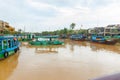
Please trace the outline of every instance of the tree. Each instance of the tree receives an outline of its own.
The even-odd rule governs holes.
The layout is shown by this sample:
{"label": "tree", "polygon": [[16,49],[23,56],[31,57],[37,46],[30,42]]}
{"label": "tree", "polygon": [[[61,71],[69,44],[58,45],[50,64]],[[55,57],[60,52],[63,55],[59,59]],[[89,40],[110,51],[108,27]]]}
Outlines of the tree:
{"label": "tree", "polygon": [[73,29],[75,28],[76,24],[74,23],[73,22],[70,26],[70,29],[74,30]]}
{"label": "tree", "polygon": [[18,32],[21,33],[22,31],[22,29],[18,29]]}
{"label": "tree", "polygon": [[67,34],[68,31],[67,28],[64,28],[64,34]]}

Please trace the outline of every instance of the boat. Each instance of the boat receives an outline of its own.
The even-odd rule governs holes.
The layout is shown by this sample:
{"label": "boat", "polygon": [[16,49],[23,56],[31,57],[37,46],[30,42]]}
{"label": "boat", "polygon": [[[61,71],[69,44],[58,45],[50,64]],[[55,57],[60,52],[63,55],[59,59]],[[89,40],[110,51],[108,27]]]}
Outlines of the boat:
{"label": "boat", "polygon": [[35,36],[35,34],[29,33],[26,33],[22,34],[14,34],[16,35],[13,35],[17,37],[19,41],[24,42],[28,42],[33,40]]}
{"label": "boat", "polygon": [[60,37],[56,35],[53,36],[36,36],[34,40],[29,42],[31,45],[60,45],[64,44],[64,42],[56,39]]}
{"label": "boat", "polygon": [[106,40],[106,44],[112,44],[113,45],[117,43],[119,39],[111,36],[104,36],[105,40]]}
{"label": "boat", "polygon": [[120,80],[120,73],[116,73],[112,74],[103,76],[97,78],[91,79],[89,80]]}
{"label": "boat", "polygon": [[92,35],[91,37],[91,41],[94,42],[101,43],[105,44],[112,45],[116,44],[118,40],[110,37],[108,36],[104,36],[96,35]]}
{"label": "boat", "polygon": [[120,34],[116,34],[118,35],[113,35],[114,40],[115,39],[118,39],[120,43]]}
{"label": "boat", "polygon": [[67,34],[63,34],[59,36],[61,37],[59,38],[63,39],[67,39],[68,38]]}
{"label": "boat", "polygon": [[82,34],[73,34],[75,35],[71,35],[70,38],[71,40],[75,40],[82,41],[86,40],[86,36]]}
{"label": "boat", "polygon": [[105,42],[105,38],[102,36],[92,35],[91,38],[92,43],[93,42],[104,43]]}
{"label": "boat", "polygon": [[6,58],[11,55],[15,53],[19,50],[20,44],[17,38],[13,36],[0,36],[0,59]]}

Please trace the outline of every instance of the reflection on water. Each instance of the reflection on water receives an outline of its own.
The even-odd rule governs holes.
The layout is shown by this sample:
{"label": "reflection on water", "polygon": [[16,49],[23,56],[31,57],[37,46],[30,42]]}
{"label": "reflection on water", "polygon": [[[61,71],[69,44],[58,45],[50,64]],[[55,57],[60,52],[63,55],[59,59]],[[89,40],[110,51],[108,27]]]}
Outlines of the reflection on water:
{"label": "reflection on water", "polygon": [[94,43],[91,43],[90,46],[93,51],[103,50],[110,51],[118,53],[120,53],[120,47],[119,46],[111,45],[107,45]]}
{"label": "reflection on water", "polygon": [[77,41],[65,40],[65,45],[46,46],[29,46],[25,43],[26,44],[21,47],[21,53],[19,56],[19,60],[19,64],[17,64],[18,61],[18,60],[15,60],[14,57],[11,56],[12,59],[13,57],[13,61],[17,61],[17,62],[14,62],[14,64],[10,61],[9,65],[13,65],[16,64],[17,66],[17,68],[13,67],[12,68],[6,67],[8,68],[4,69],[8,71],[2,71],[3,68],[4,67],[8,65],[5,65],[10,58],[6,59],[7,60],[0,61],[0,69],[2,72],[0,74],[6,77],[2,78],[0,78],[0,80],[7,80],[5,79],[12,80],[54,80],[86,80],[98,77],[103,75],[116,73],[119,72],[120,72],[120,48],[119,46],[103,45],[104,44],[91,43],[84,41],[85,42],[79,41]]}
{"label": "reflection on water", "polygon": [[88,47],[93,51],[99,51],[97,50],[101,51],[100,50],[110,51],[118,53],[120,53],[120,46],[112,45],[101,44],[95,43],[86,42],[84,41],[85,42],[79,41],[74,41],[70,42],[68,41],[69,46],[70,44],[70,48],[73,52],[75,46],[84,47]]}
{"label": "reflection on water", "polygon": [[35,53],[43,53],[41,54],[46,53],[48,54],[49,53],[58,53],[58,51],[54,48],[41,48],[43,49],[39,48],[36,48]]}
{"label": "reflection on water", "polygon": [[41,54],[46,53],[44,54],[54,53],[58,53],[59,48],[65,48],[65,45],[56,45],[44,46],[30,46],[30,45],[26,47],[31,48],[35,48],[35,53],[40,53]]}
{"label": "reflection on water", "polygon": [[0,61],[0,80],[7,80],[7,79],[11,74],[12,76],[12,72],[13,73],[15,68],[16,68],[18,63],[18,59],[19,53],[17,53],[13,55],[8,57],[7,59],[1,60]]}

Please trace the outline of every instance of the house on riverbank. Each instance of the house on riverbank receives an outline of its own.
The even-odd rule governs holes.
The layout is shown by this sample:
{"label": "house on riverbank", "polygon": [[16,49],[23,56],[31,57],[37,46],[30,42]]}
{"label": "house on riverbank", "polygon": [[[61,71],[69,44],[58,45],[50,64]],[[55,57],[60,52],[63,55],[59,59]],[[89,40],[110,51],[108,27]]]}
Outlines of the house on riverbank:
{"label": "house on riverbank", "polygon": [[120,24],[115,24],[117,25],[107,25],[109,26],[105,27],[104,33],[105,37],[107,35],[113,36],[116,35],[120,35]]}
{"label": "house on riverbank", "polygon": [[15,31],[15,28],[9,25],[9,23],[4,21],[0,20],[0,34],[1,34],[9,32],[11,33]]}
{"label": "house on riverbank", "polygon": [[120,24],[116,24],[114,25],[109,25],[105,27],[97,27],[90,29],[88,29],[88,33],[91,34],[98,34],[106,36],[109,36],[120,35]]}

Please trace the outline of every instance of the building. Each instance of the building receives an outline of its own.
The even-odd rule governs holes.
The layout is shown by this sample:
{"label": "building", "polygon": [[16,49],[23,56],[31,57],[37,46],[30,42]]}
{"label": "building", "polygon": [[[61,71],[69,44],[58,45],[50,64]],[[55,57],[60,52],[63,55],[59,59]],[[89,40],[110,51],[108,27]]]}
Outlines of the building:
{"label": "building", "polygon": [[117,25],[109,25],[105,27],[104,35],[112,35],[110,36],[114,35],[118,34],[116,35],[120,34],[120,24],[115,24]]}
{"label": "building", "polygon": [[88,33],[91,34],[99,34],[103,35],[104,33],[104,29],[106,28],[102,27],[94,27],[96,28],[92,28],[88,30]]}
{"label": "building", "polygon": [[91,34],[98,34],[106,36],[110,35],[108,36],[119,35],[120,35],[120,24],[116,24],[114,25],[109,25],[105,27],[96,27],[88,30],[88,33]]}
{"label": "building", "polygon": [[10,32],[14,32],[15,31],[15,27],[14,29],[13,27],[8,24],[10,23],[0,20],[0,33],[4,33],[6,31]]}

